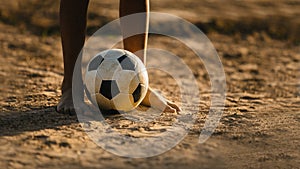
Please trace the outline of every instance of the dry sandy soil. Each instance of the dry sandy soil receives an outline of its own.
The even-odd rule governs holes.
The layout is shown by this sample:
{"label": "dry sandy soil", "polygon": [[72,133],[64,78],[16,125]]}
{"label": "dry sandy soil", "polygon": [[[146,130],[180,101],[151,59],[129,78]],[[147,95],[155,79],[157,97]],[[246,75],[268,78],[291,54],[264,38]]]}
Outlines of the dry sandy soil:
{"label": "dry sandy soil", "polygon": [[[226,105],[218,127],[210,139],[202,144],[198,144],[198,137],[205,121],[210,105],[210,85],[208,76],[202,63],[189,60],[193,53],[184,47],[165,37],[151,36],[149,42],[149,46],[167,50],[181,57],[191,68],[198,82],[201,97],[200,108],[196,121],[187,137],[170,151],[155,157],[135,159],[119,157],[108,152],[95,144],[88,136],[78,122],[76,116],[61,115],[55,112],[54,108],[60,98],[60,85],[62,78],[62,62],[60,42],[57,21],[58,2],[53,3],[25,0],[27,1],[0,2],[0,66],[0,80],[1,84],[0,93],[0,168],[171,168],[299,168],[300,164],[300,69],[300,50],[299,46],[300,32],[300,0],[282,0],[278,1],[264,0],[245,0],[241,1],[229,0],[224,1],[206,0],[200,2],[191,0],[174,1],[168,0],[151,0],[151,10],[175,14],[194,23],[206,33],[217,50],[223,64],[226,75],[227,88]],[[117,0],[92,0],[90,6],[88,35],[109,21],[118,18]],[[140,125],[125,120],[121,121],[120,115],[107,116],[106,121],[119,130],[123,130],[129,135],[137,135],[141,137],[147,137],[147,133],[151,133],[151,124]],[[160,72],[154,71],[149,73],[152,86],[161,90],[171,100],[179,103],[176,85],[168,81],[168,77]],[[169,114],[168,118],[159,118],[159,122],[171,125],[173,116]]]}

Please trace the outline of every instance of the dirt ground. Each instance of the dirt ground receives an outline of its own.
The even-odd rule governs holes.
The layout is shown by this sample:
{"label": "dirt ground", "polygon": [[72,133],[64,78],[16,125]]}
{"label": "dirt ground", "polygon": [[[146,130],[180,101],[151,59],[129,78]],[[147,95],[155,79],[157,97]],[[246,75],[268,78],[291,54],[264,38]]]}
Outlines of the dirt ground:
{"label": "dirt ground", "polygon": [[[62,55],[58,30],[57,20],[58,2],[52,3],[34,1],[26,1],[0,2],[0,80],[1,84],[0,93],[0,168],[163,168],[294,168],[300,168],[300,50],[299,46],[300,32],[300,0],[282,0],[278,1],[264,0],[245,0],[241,1],[231,0],[222,1],[208,0],[201,1],[185,0],[180,1],[162,0],[151,0],[151,11],[165,12],[177,15],[192,22],[205,32],[217,50],[225,70],[227,87],[225,111],[216,130],[208,141],[202,144],[198,144],[198,138],[209,110],[210,102],[210,84],[208,76],[202,63],[188,59],[194,54],[183,46],[178,45],[166,37],[150,36],[149,47],[165,49],[181,57],[191,68],[199,84],[201,98],[199,116],[187,137],[170,151],[155,157],[134,159],[121,157],[111,154],[95,144],[88,136],[78,122],[76,116],[61,115],[55,112],[54,108],[60,98],[60,85],[63,75]],[[90,5],[88,33],[89,35],[106,23],[118,17],[117,0],[93,0]],[[154,71],[149,73],[151,84],[154,88],[160,89],[169,99],[179,103],[176,85],[167,80],[166,75],[161,72]],[[141,138],[146,135],[139,129],[148,125],[140,126],[134,123],[126,123],[126,133],[130,135],[140,133]],[[119,115],[113,115],[105,119],[112,125],[117,124],[120,119]],[[165,122],[162,117],[160,121],[166,124],[171,123],[172,119]],[[36,9],[33,13],[30,9]]]}

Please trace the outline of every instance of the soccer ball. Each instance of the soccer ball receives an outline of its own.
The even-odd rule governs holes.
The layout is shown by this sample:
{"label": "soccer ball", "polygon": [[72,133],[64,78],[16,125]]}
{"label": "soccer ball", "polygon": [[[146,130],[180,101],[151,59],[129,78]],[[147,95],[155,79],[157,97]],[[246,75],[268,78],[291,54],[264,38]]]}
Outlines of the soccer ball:
{"label": "soccer ball", "polygon": [[100,109],[109,110],[114,109],[112,110],[128,111],[132,110],[138,106],[141,102],[145,96],[148,89],[148,75],[146,69],[144,65],[138,57],[134,54],[128,51],[120,49],[110,49],[99,53],[90,60],[87,66],[84,81],[84,89],[87,97],[93,104],[98,106]]}

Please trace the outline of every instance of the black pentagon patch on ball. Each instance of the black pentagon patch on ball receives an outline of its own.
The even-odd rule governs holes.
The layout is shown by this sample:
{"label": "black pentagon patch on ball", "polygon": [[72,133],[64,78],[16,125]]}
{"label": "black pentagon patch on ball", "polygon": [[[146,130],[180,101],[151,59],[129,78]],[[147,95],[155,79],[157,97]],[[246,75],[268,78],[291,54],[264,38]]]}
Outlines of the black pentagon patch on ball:
{"label": "black pentagon patch on ball", "polygon": [[93,59],[90,63],[88,69],[88,71],[98,70],[97,69],[99,66],[103,61],[104,60],[102,56],[100,55],[99,55]]}
{"label": "black pentagon patch on ball", "polygon": [[132,95],[133,95],[134,101],[135,102],[137,102],[141,97],[141,93],[142,87],[140,83],[135,90]]}
{"label": "black pentagon patch on ball", "polygon": [[100,94],[101,94],[105,97],[110,100],[120,93],[119,89],[115,80],[103,80],[101,84],[100,91],[99,90]]}
{"label": "black pentagon patch on ball", "polygon": [[118,60],[122,68],[122,69],[127,70],[133,70],[134,72],[135,68],[135,65],[129,57],[125,55],[124,55],[120,57],[119,56]]}

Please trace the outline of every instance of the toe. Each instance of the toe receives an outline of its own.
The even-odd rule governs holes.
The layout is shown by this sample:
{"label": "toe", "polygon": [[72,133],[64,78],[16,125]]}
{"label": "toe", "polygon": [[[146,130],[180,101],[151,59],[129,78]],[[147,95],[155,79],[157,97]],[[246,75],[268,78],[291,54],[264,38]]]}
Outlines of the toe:
{"label": "toe", "polygon": [[57,107],[56,105],[55,110],[57,113],[62,113],[60,111],[62,110],[60,109],[58,105]]}
{"label": "toe", "polygon": [[178,112],[182,111],[181,110],[181,108],[174,103],[169,101],[167,102],[168,106],[169,106],[176,110]]}
{"label": "toe", "polygon": [[64,107],[64,110],[60,112],[63,114],[70,114],[70,109],[68,107]]}
{"label": "toe", "polygon": [[60,113],[61,114],[65,114],[66,110],[66,107],[64,105],[60,105],[60,104],[56,106],[56,112]]}
{"label": "toe", "polygon": [[76,111],[75,111],[74,107],[70,107],[69,109],[69,113],[67,114],[72,115],[76,115]]}
{"label": "toe", "polygon": [[57,107],[56,105],[56,112],[60,113],[61,114],[75,115],[76,113],[76,112],[73,105],[68,105],[70,104],[64,105],[60,105],[60,103]]}
{"label": "toe", "polygon": [[164,110],[164,112],[175,113],[176,111],[177,110],[171,107],[172,106],[167,105]]}
{"label": "toe", "polygon": [[76,113],[76,111],[73,103],[71,104],[70,104],[68,108],[69,110],[69,114],[71,115],[75,115]]}

